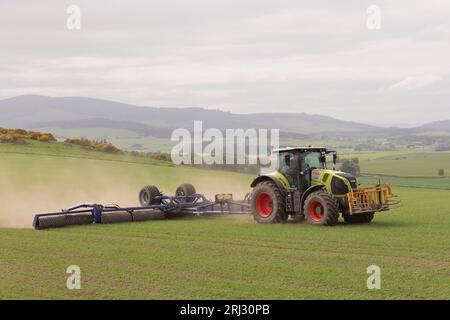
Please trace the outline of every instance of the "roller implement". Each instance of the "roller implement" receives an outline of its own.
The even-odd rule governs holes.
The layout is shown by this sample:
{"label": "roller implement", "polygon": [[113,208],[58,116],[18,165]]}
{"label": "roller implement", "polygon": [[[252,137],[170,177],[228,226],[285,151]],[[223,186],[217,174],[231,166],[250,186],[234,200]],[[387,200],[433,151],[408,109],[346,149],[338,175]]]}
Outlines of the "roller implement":
{"label": "roller implement", "polygon": [[[275,150],[278,160],[278,167],[274,172],[256,177],[251,184],[253,191],[245,196],[244,200],[233,200],[232,194],[216,194],[213,201],[196,192],[192,184],[182,184],[176,190],[174,196],[163,195],[155,185],[144,186],[139,193],[140,206],[128,207],[120,207],[116,205],[82,204],[57,212],[39,214],[35,216],[33,223],[34,228],[41,229],[79,224],[125,222],[140,221],[185,215],[252,214],[257,223],[281,223],[287,221],[290,216],[293,220],[302,221],[316,225],[336,225],[340,216],[348,223],[370,223],[376,213],[388,210],[399,202],[394,199],[390,186],[379,184],[374,186],[360,187],[355,177],[351,174],[335,170],[338,153],[322,148],[309,147],[286,148]],[[332,155],[333,170],[327,168],[327,155]]]}
{"label": "roller implement", "polygon": [[140,206],[128,207],[121,207],[117,205],[81,204],[57,212],[37,214],[34,218],[33,225],[34,229],[43,229],[59,227],[70,225],[91,224],[142,221],[188,215],[209,215],[249,213],[250,208],[249,195],[240,201],[233,200],[232,194],[216,194],[213,201],[208,199],[203,195],[196,193],[195,187],[190,184],[183,184],[177,188],[174,196],[168,196],[161,193],[156,186],[151,185],[143,187],[139,194]]}

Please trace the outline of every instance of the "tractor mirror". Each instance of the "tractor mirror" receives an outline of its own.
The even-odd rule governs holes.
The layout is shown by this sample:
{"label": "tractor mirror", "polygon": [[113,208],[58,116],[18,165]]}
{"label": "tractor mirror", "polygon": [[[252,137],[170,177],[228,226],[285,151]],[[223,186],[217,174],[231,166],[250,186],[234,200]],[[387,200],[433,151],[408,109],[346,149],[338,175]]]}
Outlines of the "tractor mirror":
{"label": "tractor mirror", "polygon": [[322,163],[326,163],[326,156],[325,155],[321,155],[320,160]]}
{"label": "tractor mirror", "polygon": [[336,165],[337,161],[337,155],[335,152],[333,155],[333,164]]}
{"label": "tractor mirror", "polygon": [[284,163],[285,161],[286,166],[290,166],[290,159],[291,159],[290,155],[286,155],[284,158]]}

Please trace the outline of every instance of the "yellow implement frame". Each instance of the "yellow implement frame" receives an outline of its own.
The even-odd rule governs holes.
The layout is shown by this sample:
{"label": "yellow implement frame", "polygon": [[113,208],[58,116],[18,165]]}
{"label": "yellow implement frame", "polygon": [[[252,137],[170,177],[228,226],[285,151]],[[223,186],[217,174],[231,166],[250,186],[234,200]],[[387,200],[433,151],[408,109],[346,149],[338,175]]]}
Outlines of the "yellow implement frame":
{"label": "yellow implement frame", "polygon": [[348,198],[349,210],[350,215],[353,215],[368,212],[375,212],[389,210],[390,200],[394,195],[392,194],[390,186],[386,185],[379,185],[381,186],[363,188],[355,189],[348,193],[347,198]]}

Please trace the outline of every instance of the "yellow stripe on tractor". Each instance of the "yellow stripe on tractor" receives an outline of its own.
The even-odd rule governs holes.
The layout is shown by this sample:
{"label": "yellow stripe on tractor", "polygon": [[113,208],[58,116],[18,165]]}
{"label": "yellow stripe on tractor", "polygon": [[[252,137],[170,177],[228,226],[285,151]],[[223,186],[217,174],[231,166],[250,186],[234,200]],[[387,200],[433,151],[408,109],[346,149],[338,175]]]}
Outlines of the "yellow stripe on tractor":
{"label": "yellow stripe on tractor", "polygon": [[393,204],[398,204],[391,201],[391,197],[396,197],[392,194],[390,186],[386,185],[379,186],[355,189],[351,191],[347,194],[349,206],[350,215],[353,215],[368,212],[376,212],[389,210],[389,206]]}

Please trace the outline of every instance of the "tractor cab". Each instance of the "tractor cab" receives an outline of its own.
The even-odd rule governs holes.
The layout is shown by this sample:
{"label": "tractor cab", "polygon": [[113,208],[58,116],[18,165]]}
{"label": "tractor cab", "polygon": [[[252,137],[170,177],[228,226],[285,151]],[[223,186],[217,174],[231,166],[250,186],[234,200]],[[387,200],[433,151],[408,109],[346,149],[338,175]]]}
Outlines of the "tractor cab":
{"label": "tractor cab", "polygon": [[288,181],[290,186],[303,192],[312,185],[312,174],[315,169],[327,169],[327,154],[333,154],[333,171],[337,158],[337,153],[334,151],[329,151],[325,148],[303,147],[299,147],[297,148],[286,148],[274,150],[274,152],[278,153],[278,172],[282,174]]}

